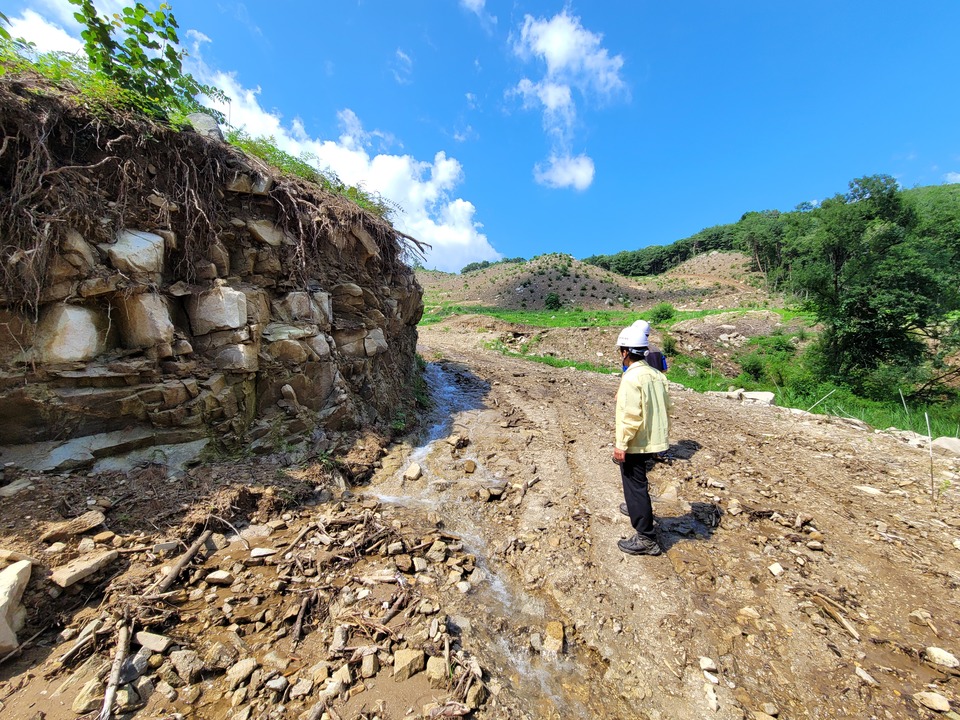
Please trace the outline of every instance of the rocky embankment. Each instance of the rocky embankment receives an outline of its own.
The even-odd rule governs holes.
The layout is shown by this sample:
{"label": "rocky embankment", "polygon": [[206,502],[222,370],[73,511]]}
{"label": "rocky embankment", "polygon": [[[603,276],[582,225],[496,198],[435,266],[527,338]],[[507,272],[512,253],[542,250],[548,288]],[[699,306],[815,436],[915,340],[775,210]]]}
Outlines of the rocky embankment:
{"label": "rocky embankment", "polygon": [[401,256],[411,244],[380,218],[307,183],[272,171],[216,138],[193,131],[180,132],[122,117],[111,123],[90,116],[68,96],[6,77],[0,87],[0,107],[8,140],[0,164],[0,231],[0,261],[4,274],[0,304],[0,460],[41,471],[93,466],[104,457],[141,450],[140,460],[176,454],[169,446],[215,439],[221,448],[237,449],[251,444],[255,453],[301,444],[315,455],[353,442],[342,435],[366,426],[386,429],[411,401],[417,324],[422,312],[421,289]]}

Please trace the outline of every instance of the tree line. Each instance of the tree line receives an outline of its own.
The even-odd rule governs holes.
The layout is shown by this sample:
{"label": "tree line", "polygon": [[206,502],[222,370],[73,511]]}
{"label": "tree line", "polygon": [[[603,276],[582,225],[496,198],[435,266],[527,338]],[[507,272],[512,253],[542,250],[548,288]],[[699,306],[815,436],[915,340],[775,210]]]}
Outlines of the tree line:
{"label": "tree line", "polygon": [[823,329],[808,359],[819,375],[841,381],[865,396],[886,400],[902,391],[929,399],[953,396],[960,369],[955,357],[960,349],[960,184],[902,190],[890,175],[874,175],[851,180],[846,193],[840,193],[815,206],[805,202],[792,212],[766,211],[745,213],[737,223],[711,227],[672,244],[588,258],[584,261],[627,276],[659,274],[698,254],[712,250],[737,250],[751,257],[753,268],[762,274],[769,290],[794,298],[813,313]]}

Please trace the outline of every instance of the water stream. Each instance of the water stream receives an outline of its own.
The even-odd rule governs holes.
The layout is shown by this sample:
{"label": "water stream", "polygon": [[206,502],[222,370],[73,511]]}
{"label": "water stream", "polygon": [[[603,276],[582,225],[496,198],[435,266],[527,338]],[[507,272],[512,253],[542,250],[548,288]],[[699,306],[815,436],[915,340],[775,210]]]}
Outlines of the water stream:
{"label": "water stream", "polygon": [[[418,443],[410,453],[407,464],[416,462],[423,468],[424,480],[400,486],[408,493],[376,495],[381,502],[413,510],[438,512],[442,515],[445,529],[461,539],[465,550],[476,556],[476,582],[468,597],[474,605],[464,618],[452,617],[453,623],[460,625],[472,648],[492,675],[502,679],[526,705],[525,710],[535,717],[592,718],[598,714],[586,707],[590,692],[584,681],[584,675],[593,673],[589,662],[578,657],[578,649],[568,647],[564,654],[533,650],[549,619],[547,602],[529,594],[491,566],[489,548],[473,514],[474,503],[461,500],[462,493],[440,491],[431,485],[430,458],[432,453],[449,451],[446,440],[457,426],[469,427],[470,411],[482,409],[486,388],[479,380],[465,377],[436,363],[429,363],[425,375],[434,405]],[[494,480],[477,458],[477,469],[470,481],[480,483]]]}

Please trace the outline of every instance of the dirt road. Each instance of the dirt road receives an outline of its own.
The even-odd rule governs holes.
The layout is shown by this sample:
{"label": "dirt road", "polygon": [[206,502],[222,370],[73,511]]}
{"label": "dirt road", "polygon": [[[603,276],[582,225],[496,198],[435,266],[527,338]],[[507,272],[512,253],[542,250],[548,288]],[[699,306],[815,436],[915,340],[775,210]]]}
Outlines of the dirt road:
{"label": "dirt road", "polygon": [[[617,466],[611,462],[616,377],[554,368],[500,356],[482,347],[477,333],[440,324],[421,331],[420,354],[455,374],[457,384],[473,393],[473,405],[454,416],[454,432],[470,441],[466,448],[433,451],[424,461],[424,485],[434,488],[429,505],[461,525],[460,513],[473,513],[472,529],[492,571],[510,589],[540,600],[542,626],[523,621],[493,632],[506,635],[515,653],[534,657],[547,621],[560,620],[566,629],[566,650],[576,667],[555,666],[564,693],[546,693],[544,717],[763,718],[931,717],[914,697],[915,693],[934,692],[958,703],[957,671],[934,663],[931,647],[960,652],[960,512],[957,489],[958,459],[929,454],[896,437],[842,421],[697,394],[675,386],[671,451],[650,473],[666,555],[657,558],[624,556],[615,544],[631,530],[617,508],[622,499]],[[377,492],[413,492],[396,479],[408,460],[402,451],[388,457],[372,488]],[[499,481],[514,487],[499,501],[463,505],[472,486]],[[935,506],[930,497],[931,478],[942,494]],[[464,473],[468,459],[478,464],[474,475]],[[530,669],[522,662],[514,674]]]}
{"label": "dirt road", "polygon": [[[415,718],[463,716],[491,719],[608,719],[927,718],[940,714],[928,707],[957,708],[960,643],[960,461],[851,422],[674,389],[673,446],[650,472],[664,553],[661,557],[626,557],[615,543],[630,532],[612,452],[614,397],[619,377],[551,367],[500,355],[483,344],[511,330],[473,317],[421,328],[420,345],[435,406],[417,434],[384,450],[375,436],[358,441],[340,467],[361,467],[369,482],[346,489],[331,482],[331,464],[249,459],[193,468],[178,479],[151,465],[132,473],[24,477],[30,487],[0,504],[0,548],[39,558],[25,598],[30,617],[21,634],[29,647],[0,664],[0,717],[65,720],[98,712],[123,619],[132,612],[137,628],[165,635],[164,650],[139,635],[133,646],[143,667],[132,667],[117,697],[126,717],[193,718]],[[168,592],[140,597],[204,527],[223,532]],[[90,553],[111,564],[63,591],[52,584],[48,570]],[[597,357],[607,337],[572,330],[548,340],[557,352],[577,341]],[[90,507],[97,516],[89,531],[62,532],[63,519]],[[93,640],[66,661],[90,626]],[[943,492],[934,504],[930,484]]]}

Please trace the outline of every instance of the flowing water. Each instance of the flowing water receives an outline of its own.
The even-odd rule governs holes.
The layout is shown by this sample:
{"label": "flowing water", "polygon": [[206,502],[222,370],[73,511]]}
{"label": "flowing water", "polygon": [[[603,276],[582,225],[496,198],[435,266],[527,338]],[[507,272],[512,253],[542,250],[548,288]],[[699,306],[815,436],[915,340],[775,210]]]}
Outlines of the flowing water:
{"label": "flowing water", "polygon": [[[430,468],[432,453],[450,452],[446,440],[452,433],[468,435],[472,411],[482,409],[486,388],[482,382],[431,362],[424,372],[434,405],[418,443],[408,455],[407,464],[415,462],[423,467],[424,478],[416,483],[401,483],[401,493],[376,495],[381,502],[398,506],[414,512],[433,512],[441,515],[446,531],[460,538],[465,549],[476,557],[477,573],[471,578],[477,581],[467,597],[471,604],[462,617],[453,616],[451,620],[462,629],[468,645],[491,675],[503,680],[523,702],[525,711],[536,717],[591,718],[598,716],[596,709],[589,709],[591,688],[583,680],[598,671],[597,663],[576,647],[568,646],[563,654],[532,649],[539,646],[547,621],[552,619],[547,601],[529,594],[493,566],[488,545],[474,516],[475,502],[462,499],[463,492],[446,492],[435,484]],[[477,469],[468,482],[481,483],[494,480],[477,459]],[[390,481],[400,483],[399,470]],[[593,703],[602,702],[602,698],[594,698]]]}

